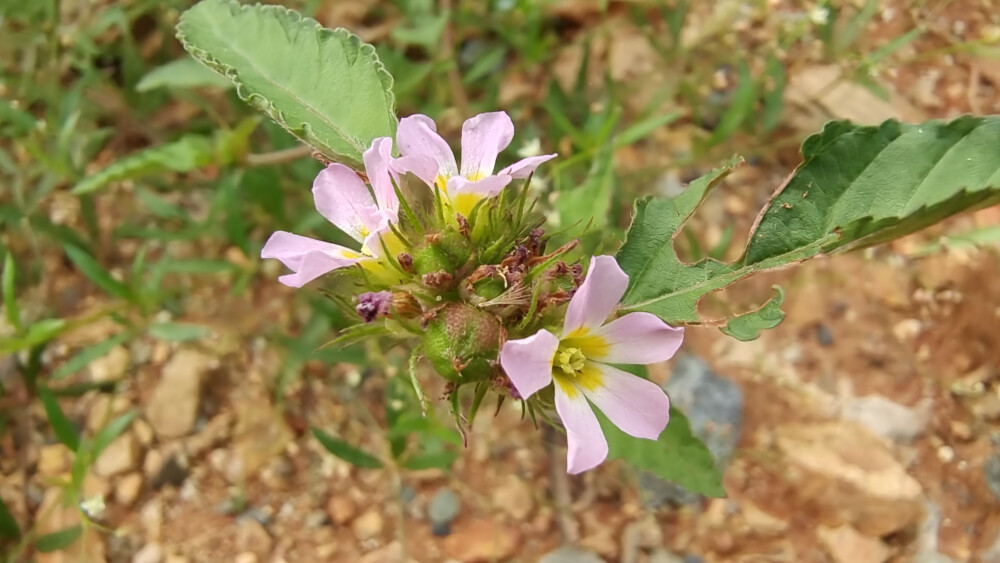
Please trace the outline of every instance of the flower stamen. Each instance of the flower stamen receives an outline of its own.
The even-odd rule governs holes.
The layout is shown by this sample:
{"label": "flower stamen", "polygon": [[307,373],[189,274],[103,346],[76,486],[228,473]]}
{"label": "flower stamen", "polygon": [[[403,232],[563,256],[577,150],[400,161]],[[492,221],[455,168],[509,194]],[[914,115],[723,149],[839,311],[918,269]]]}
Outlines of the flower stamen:
{"label": "flower stamen", "polygon": [[570,348],[561,348],[556,352],[555,362],[558,368],[562,370],[565,375],[575,377],[583,371],[587,358],[579,348],[572,347]]}

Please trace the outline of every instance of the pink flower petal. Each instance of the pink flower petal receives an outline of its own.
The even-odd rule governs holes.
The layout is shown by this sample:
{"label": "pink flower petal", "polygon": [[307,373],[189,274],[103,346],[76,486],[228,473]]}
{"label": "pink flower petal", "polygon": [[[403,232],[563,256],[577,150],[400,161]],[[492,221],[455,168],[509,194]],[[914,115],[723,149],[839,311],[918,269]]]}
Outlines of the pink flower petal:
{"label": "pink flower petal", "polygon": [[370,231],[363,241],[363,246],[375,259],[382,255],[383,250],[380,237],[390,231],[389,223],[396,223],[399,218],[396,211],[377,210],[368,217],[368,227]]}
{"label": "pink flower petal", "polygon": [[338,245],[278,230],[268,239],[261,252],[261,257],[277,259],[294,272],[280,277],[279,282],[292,287],[299,287],[333,270],[355,264],[362,259],[358,253]]}
{"label": "pink flower petal", "polygon": [[556,409],[566,429],[568,450],[567,461],[567,473],[577,474],[597,466],[608,456],[608,444],[598,421],[585,397],[573,383],[567,381],[561,382],[557,380],[555,388],[555,397]]}
{"label": "pink flower petal", "polygon": [[502,367],[522,398],[526,399],[549,384],[552,380],[552,362],[560,341],[551,333],[543,329],[528,338],[505,341],[500,353],[500,362]]}
{"label": "pink flower petal", "polygon": [[378,209],[368,189],[358,175],[348,167],[335,162],[322,170],[314,181],[312,189],[316,208],[324,217],[344,232],[360,242],[364,240],[363,230],[367,228],[371,231],[371,215]]}
{"label": "pink flower petal", "polygon": [[401,119],[397,131],[396,141],[403,156],[425,156],[431,158],[437,165],[436,176],[443,176],[447,178],[458,174],[458,167],[452,150],[444,139],[436,133],[436,126],[430,118],[424,115],[418,114]]}
{"label": "pink flower petal", "polygon": [[397,174],[403,174],[412,173],[432,188],[435,186],[438,173],[438,165],[436,161],[430,157],[425,155],[411,155],[397,158],[391,161],[390,165]]}
{"label": "pink flower petal", "polygon": [[672,327],[654,315],[646,312],[630,313],[607,324],[593,333],[601,337],[608,346],[606,352],[600,357],[593,357],[589,359],[610,363],[635,364],[649,364],[668,360],[677,352],[683,340],[684,329]]}
{"label": "pink flower petal", "polygon": [[507,185],[513,180],[510,176],[498,176],[488,176],[476,181],[471,181],[461,176],[452,177],[448,180],[446,191],[449,196],[454,198],[462,194],[476,194],[482,197],[491,197],[496,195]]}
{"label": "pink flower petal", "polygon": [[514,126],[509,116],[503,111],[479,114],[465,121],[462,130],[462,152],[461,175],[473,181],[492,175],[499,152],[506,148],[514,137]]}
{"label": "pink flower petal", "polygon": [[537,168],[541,164],[557,156],[557,154],[549,154],[529,157],[521,160],[499,171],[497,175],[508,175],[514,178],[526,178],[532,174]]}
{"label": "pink flower petal", "polygon": [[586,278],[571,299],[566,314],[562,336],[566,337],[578,329],[584,328],[592,331],[598,329],[612,312],[628,287],[628,277],[617,264],[613,256],[595,256],[591,260]]}
{"label": "pink flower petal", "polygon": [[634,437],[656,440],[669,421],[670,402],[665,392],[657,384],[613,367],[596,362],[590,362],[589,366],[599,371],[601,383],[598,387],[580,386],[583,392],[617,427]]}
{"label": "pink flower petal", "polygon": [[386,137],[374,139],[371,146],[363,155],[367,175],[375,197],[375,202],[380,210],[397,213],[399,208],[399,201],[394,189],[390,165],[392,158],[392,149],[393,143],[392,138]]}

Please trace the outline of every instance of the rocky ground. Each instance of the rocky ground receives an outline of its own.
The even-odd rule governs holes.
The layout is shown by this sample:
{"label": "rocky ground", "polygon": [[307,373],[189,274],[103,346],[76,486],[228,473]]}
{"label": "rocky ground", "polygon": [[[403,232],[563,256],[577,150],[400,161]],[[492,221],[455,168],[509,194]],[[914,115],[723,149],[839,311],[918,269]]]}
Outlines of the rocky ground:
{"label": "rocky ground", "polygon": [[[865,253],[828,258],[740,283],[715,305],[739,307],[763,298],[775,282],[787,290],[785,323],[753,342],[737,343],[712,328],[689,328],[683,356],[653,370],[725,466],[726,499],[702,500],[612,462],[576,478],[565,476],[562,442],[522,421],[514,407],[477,419],[464,453],[450,472],[358,469],[326,453],[307,430],[313,424],[377,452],[383,448],[382,376],[309,362],[287,392],[276,399],[274,382],[285,360],[266,335],[296,333],[304,312],[288,308],[292,294],[266,274],[239,298],[227,297],[228,279],[191,288],[186,319],[213,327],[213,337],[193,344],[172,345],[145,339],[115,349],[89,367],[82,380],[122,381],[115,395],[93,391],[63,403],[68,415],[92,433],[120,413],[137,408],[136,422],[98,458],[83,485],[96,525],[70,551],[36,555],[39,562],[102,561],[143,563],[356,561],[361,563],[532,561],[550,563],[809,562],[844,563],[1000,561],[1000,266],[995,249],[924,251],[944,233],[1000,224],[996,207],[952,220],[941,227]],[[787,123],[808,130],[827,117],[919,119],[1000,110],[1000,68],[995,60],[947,53],[884,75],[894,101],[885,102],[851,83],[819,89],[830,69],[816,64],[792,70]],[[69,453],[52,439],[40,404],[18,412],[21,433],[0,434],[0,494],[21,522],[36,521],[42,534],[72,525],[80,519],[77,508],[64,506],[58,481],[70,471]],[[796,161],[793,144],[774,161],[745,166],[711,197],[693,222],[710,246],[730,222],[745,232],[762,202]],[[934,12],[930,33],[907,48],[922,53],[990,29],[985,3],[957,0]],[[84,279],[56,259],[39,294],[67,300],[66,307],[82,315],[101,306]],[[679,128],[617,156],[622,167],[684,151],[685,132]],[[113,335],[114,325],[96,322],[69,333],[44,359],[54,367],[79,349]],[[871,33],[894,37],[906,19],[883,16]],[[237,251],[224,253],[234,261],[247,260]]]}

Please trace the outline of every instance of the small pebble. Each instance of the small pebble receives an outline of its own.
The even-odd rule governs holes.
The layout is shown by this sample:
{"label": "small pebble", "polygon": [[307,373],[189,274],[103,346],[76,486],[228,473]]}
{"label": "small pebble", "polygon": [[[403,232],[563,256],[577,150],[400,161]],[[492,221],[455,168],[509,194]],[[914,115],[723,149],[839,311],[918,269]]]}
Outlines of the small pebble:
{"label": "small pebble", "polygon": [[833,343],[833,334],[830,328],[826,324],[820,323],[815,326],[815,332],[817,340],[822,347],[830,347]]}
{"label": "small pebble", "polygon": [[459,497],[455,492],[448,488],[441,488],[434,496],[431,500],[428,507],[428,516],[432,525],[432,532],[437,536],[447,536],[450,532],[450,526],[459,513],[461,506],[461,502]]}

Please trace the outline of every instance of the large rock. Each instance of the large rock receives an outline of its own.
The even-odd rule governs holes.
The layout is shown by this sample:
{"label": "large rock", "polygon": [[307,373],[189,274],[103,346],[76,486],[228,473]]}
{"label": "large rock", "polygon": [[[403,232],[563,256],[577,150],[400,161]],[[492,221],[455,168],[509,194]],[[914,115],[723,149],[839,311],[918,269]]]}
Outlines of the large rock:
{"label": "large rock", "polygon": [[603,563],[606,561],[595,553],[571,546],[562,546],[553,551],[546,554],[539,560],[539,563]]}
{"label": "large rock", "polygon": [[778,428],[774,433],[775,446],[784,456],[788,468],[787,476],[801,500],[820,509],[824,523],[834,526],[849,524],[868,536],[881,537],[917,524],[923,516],[923,502],[921,486],[893,456],[885,443],[857,424],[846,422],[790,425]]}
{"label": "large rock", "polygon": [[817,531],[818,537],[835,563],[884,563],[891,555],[890,549],[879,539],[862,535],[856,530],[849,526],[841,526],[836,528],[830,528],[820,527]]}
{"label": "large rock", "polygon": [[447,555],[464,563],[484,563],[492,561],[506,561],[516,554],[521,546],[521,536],[517,530],[489,520],[458,521],[452,534],[444,539],[443,545],[444,551]]}
{"label": "large rock", "polygon": [[146,418],[158,436],[162,438],[177,438],[189,434],[194,428],[200,403],[204,376],[214,367],[216,360],[208,355],[192,350],[181,350],[175,354],[163,368],[162,376],[146,406]]}
{"label": "large rock", "polygon": [[[690,422],[693,433],[703,441],[712,453],[719,467],[724,466],[733,453],[741,433],[744,403],[742,390],[738,385],[716,374],[704,361],[690,354],[682,354],[676,358],[671,377],[664,387],[673,405],[682,410]],[[685,490],[678,484],[665,482],[650,473],[642,472],[639,479],[645,505],[655,508],[665,503],[676,504],[689,504],[699,502],[701,497]]]}
{"label": "large rock", "polygon": [[104,477],[110,477],[124,473],[139,467],[140,463],[141,447],[133,432],[126,431],[109,444],[97,459],[94,465],[94,472],[98,475]]}
{"label": "large rock", "polygon": [[91,380],[99,383],[113,381],[123,378],[126,374],[129,366],[130,356],[128,349],[121,345],[112,348],[108,353],[92,362],[88,367],[90,374]]}
{"label": "large rock", "polygon": [[532,489],[525,481],[515,475],[509,475],[496,485],[492,495],[492,504],[506,514],[515,521],[522,522],[528,519],[534,511],[535,501]]}

